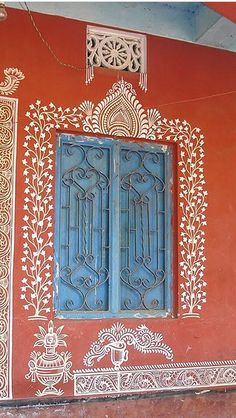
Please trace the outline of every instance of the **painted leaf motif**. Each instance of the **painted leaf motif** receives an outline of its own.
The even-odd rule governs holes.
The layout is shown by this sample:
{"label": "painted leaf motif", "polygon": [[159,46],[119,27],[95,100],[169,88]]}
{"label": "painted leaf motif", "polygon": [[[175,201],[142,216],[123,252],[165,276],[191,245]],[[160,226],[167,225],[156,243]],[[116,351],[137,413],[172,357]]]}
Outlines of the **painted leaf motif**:
{"label": "painted leaf motif", "polygon": [[35,346],[43,346],[44,344],[44,342],[40,340],[39,340],[35,342],[34,345]]}

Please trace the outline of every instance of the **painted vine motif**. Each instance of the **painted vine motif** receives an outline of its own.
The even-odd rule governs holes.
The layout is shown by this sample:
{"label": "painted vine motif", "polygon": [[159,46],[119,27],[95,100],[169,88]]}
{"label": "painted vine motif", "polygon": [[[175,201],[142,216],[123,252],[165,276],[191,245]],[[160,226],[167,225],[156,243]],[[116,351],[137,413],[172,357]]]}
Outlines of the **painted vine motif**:
{"label": "painted vine motif", "polygon": [[61,107],[56,108],[52,103],[48,106],[42,106],[39,100],[35,104],[30,106],[30,111],[25,114],[30,120],[29,124],[25,127],[27,133],[24,144],[25,150],[25,159],[23,160],[25,181],[24,215],[23,238],[24,238],[22,263],[22,269],[25,275],[22,279],[21,296],[23,303],[24,309],[31,313],[28,319],[47,319],[47,315],[50,311],[50,300],[52,296],[52,286],[53,236],[52,228],[53,226],[53,198],[52,194],[53,182],[53,171],[54,163],[53,158],[54,152],[52,138],[52,129],[62,128],[66,129],[70,126],[78,127],[78,112],[77,108],[72,109],[68,108],[63,110]]}
{"label": "painted vine motif", "polygon": [[181,234],[180,246],[181,304],[183,311],[183,316],[188,317],[194,316],[199,317],[203,305],[206,301],[206,282],[204,278],[205,263],[206,259],[204,254],[205,244],[206,209],[207,205],[203,165],[204,153],[204,137],[199,128],[193,127],[187,122],[178,120],[169,120],[162,118],[157,109],[150,109],[145,111],[138,100],[131,84],[121,80],[113,85],[103,100],[96,106],[90,101],[83,101],[79,107],[63,109],[52,104],[44,106],[38,101],[30,106],[30,111],[25,115],[31,120],[26,128],[27,134],[24,145],[26,149],[24,162],[25,168],[24,172],[26,187],[25,191],[24,242],[23,269],[25,273],[21,296],[24,302],[24,308],[29,311],[30,315],[29,319],[46,319],[50,311],[50,302],[52,290],[53,230],[52,220],[53,210],[53,198],[52,194],[54,161],[53,160],[53,144],[52,133],[55,129],[62,128],[80,127],[80,119],[84,132],[87,132],[164,141],[173,141],[179,143],[179,185],[180,191],[179,198],[181,214],[180,226]]}
{"label": "painted vine motif", "polygon": [[208,193],[205,189],[205,185],[203,165],[204,152],[203,148],[204,144],[204,137],[199,128],[193,128],[185,121],[163,119],[157,123],[157,138],[160,139],[172,140],[179,143],[180,151],[180,157],[178,163],[180,172],[179,181],[179,204],[182,213],[180,225],[180,234],[181,238],[179,242],[181,259],[180,264],[181,269],[180,274],[182,278],[182,283],[180,283],[182,308],[185,311],[184,316],[199,316],[199,312],[202,308],[202,304],[206,303],[206,287],[207,283],[204,279],[205,262],[206,258],[204,254],[205,246],[205,226],[207,225],[205,212],[207,207],[206,197]]}

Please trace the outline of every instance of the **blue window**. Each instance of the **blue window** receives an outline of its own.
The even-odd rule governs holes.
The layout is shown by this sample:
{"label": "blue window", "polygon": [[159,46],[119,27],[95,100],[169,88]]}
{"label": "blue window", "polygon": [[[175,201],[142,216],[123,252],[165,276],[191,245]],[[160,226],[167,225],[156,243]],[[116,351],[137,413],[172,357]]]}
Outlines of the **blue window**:
{"label": "blue window", "polygon": [[68,318],[135,317],[165,316],[172,311],[172,234],[171,227],[172,205],[171,189],[172,166],[172,153],[171,146],[162,146],[152,143],[142,143],[60,134],[58,138],[57,153],[56,207],[55,290],[55,302],[58,316]]}

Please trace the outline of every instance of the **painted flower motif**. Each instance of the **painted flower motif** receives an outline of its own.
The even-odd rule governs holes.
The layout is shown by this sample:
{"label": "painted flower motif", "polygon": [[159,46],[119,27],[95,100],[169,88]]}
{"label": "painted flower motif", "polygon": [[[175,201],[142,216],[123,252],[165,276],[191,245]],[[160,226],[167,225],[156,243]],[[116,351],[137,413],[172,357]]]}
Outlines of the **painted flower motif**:
{"label": "painted flower motif", "polygon": [[40,332],[33,335],[39,339],[35,342],[34,346],[55,347],[55,348],[59,346],[67,346],[66,342],[64,340],[65,337],[67,337],[67,334],[62,334],[62,331],[64,327],[65,326],[61,326],[54,331],[54,326],[53,321],[50,320],[48,324],[48,331],[46,331],[43,327],[39,326],[39,328]]}

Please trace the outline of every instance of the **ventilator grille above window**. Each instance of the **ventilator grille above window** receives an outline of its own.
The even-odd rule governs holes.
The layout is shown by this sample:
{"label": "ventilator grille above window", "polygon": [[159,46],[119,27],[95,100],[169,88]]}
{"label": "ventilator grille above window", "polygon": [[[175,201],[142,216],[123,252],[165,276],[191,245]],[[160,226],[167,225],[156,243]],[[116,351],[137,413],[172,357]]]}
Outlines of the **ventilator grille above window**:
{"label": "ventilator grille above window", "polygon": [[126,71],[140,74],[140,79],[139,84],[141,89],[147,91],[147,79],[146,56],[146,36],[139,34],[89,26],[87,28],[87,61],[86,84],[90,83],[94,77],[94,67],[100,67],[117,70],[118,71]]}

